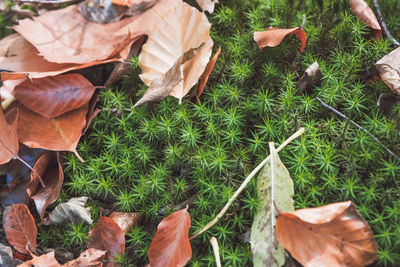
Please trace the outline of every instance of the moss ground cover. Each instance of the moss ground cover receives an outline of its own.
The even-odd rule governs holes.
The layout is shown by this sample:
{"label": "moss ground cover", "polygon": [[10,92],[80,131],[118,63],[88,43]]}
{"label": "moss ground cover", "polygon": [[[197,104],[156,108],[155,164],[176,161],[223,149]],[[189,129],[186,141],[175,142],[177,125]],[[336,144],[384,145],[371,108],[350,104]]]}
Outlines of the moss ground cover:
{"label": "moss ground cover", "polygon": [[[376,104],[379,94],[391,92],[382,81],[368,82],[368,75],[375,62],[392,49],[389,40],[371,41],[368,36],[369,30],[353,16],[347,1],[295,0],[232,0],[222,2],[209,17],[215,50],[221,45],[222,52],[198,105],[186,100],[180,106],[175,98],[169,97],[160,103],[148,104],[129,110],[146,89],[138,77],[140,70],[137,58],[131,60],[132,71],[120,84],[100,92],[100,106],[103,110],[95,119],[78,146],[78,152],[87,161],[83,164],[72,154],[65,156],[65,182],[58,202],[64,201],[74,196],[89,196],[94,221],[99,217],[101,208],[110,208],[120,211],[139,211],[145,214],[145,221],[127,234],[127,252],[118,258],[123,266],[144,266],[147,261],[147,250],[156,231],[157,224],[173,210],[173,206],[195,195],[188,211],[192,218],[191,234],[198,230],[214,218],[248,174],[268,153],[268,141],[274,141],[278,145],[301,126],[306,127],[306,134],[279,153],[280,157],[289,170],[295,185],[295,208],[313,207],[339,201],[352,200],[374,231],[379,246],[377,266],[392,266],[400,262],[400,191],[399,186],[400,164],[388,154],[364,132],[343,121],[319,105],[316,96],[363,126],[399,155],[400,105],[396,107],[393,118],[387,118],[377,110]],[[189,266],[215,266],[215,261],[209,240],[213,235],[219,240],[223,266],[252,266],[250,244],[243,242],[241,237],[251,226],[254,215],[259,205],[253,180],[221,221],[207,232],[192,241],[193,257]],[[39,226],[38,241],[43,246],[63,246],[78,254],[85,248],[89,224],[69,225],[62,229],[51,226]],[[299,52],[299,41],[296,36],[290,36],[278,47],[259,50],[252,38],[254,32],[269,26],[284,28],[298,27],[301,23],[303,13],[306,17],[305,29],[308,39],[304,53]],[[307,67],[315,61],[320,64],[323,75],[322,83],[309,92],[301,92],[297,87],[297,81]],[[388,27],[394,36],[400,38],[400,2],[395,0],[380,1]]]}

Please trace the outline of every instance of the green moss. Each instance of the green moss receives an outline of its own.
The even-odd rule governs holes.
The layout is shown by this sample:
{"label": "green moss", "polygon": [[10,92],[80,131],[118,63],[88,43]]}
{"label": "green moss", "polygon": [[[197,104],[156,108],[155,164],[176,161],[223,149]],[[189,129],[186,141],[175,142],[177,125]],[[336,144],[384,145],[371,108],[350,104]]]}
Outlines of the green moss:
{"label": "green moss", "polygon": [[[146,89],[137,77],[140,72],[137,59],[132,59],[132,70],[119,87],[101,91],[99,107],[103,109],[79,144],[78,151],[87,162],[81,163],[72,155],[67,156],[65,163],[65,181],[62,198],[85,195],[92,197],[93,217],[98,219],[100,206],[106,205],[122,211],[139,211],[145,214],[144,223],[130,231],[127,237],[127,252],[117,259],[124,265],[142,266],[148,261],[146,254],[158,224],[165,216],[161,211],[164,207],[168,214],[174,205],[197,194],[189,209],[192,220],[191,234],[199,230],[214,217],[252,169],[268,154],[267,143],[272,140],[278,144],[301,126],[306,127],[306,133],[280,153],[280,157],[289,170],[295,185],[295,208],[313,207],[339,201],[352,200],[371,225],[379,245],[378,266],[389,266],[400,260],[400,235],[399,164],[366,134],[336,117],[317,103],[316,96],[344,113],[374,134],[396,153],[400,155],[398,105],[396,118],[388,119],[378,112],[376,104],[379,94],[390,90],[381,82],[367,82],[365,77],[375,61],[391,50],[389,40],[374,41],[368,38],[368,29],[354,18],[346,1],[287,0],[277,1],[235,1],[231,0],[216,6],[216,12],[208,16],[213,25],[211,29],[216,48],[221,45],[222,51],[198,106],[186,100],[180,105],[176,99],[169,97],[159,103],[145,105],[129,111]],[[214,266],[214,257],[208,239],[215,235],[220,243],[223,266],[252,266],[250,245],[243,243],[240,236],[250,228],[254,214],[259,205],[255,193],[255,180],[248,186],[221,221],[207,232],[192,241],[193,257],[189,264],[193,266]],[[260,51],[252,38],[252,32],[269,26],[288,27],[300,26],[303,13],[306,17],[305,28],[308,40],[304,53],[298,53],[300,45],[297,36],[288,36],[280,46]],[[307,66],[317,59],[324,75],[322,81],[312,92],[304,93],[297,88],[297,81]],[[382,10],[393,35],[400,38],[399,4],[393,1],[382,1]],[[88,230],[87,226],[67,226],[63,245],[73,248]],[[59,243],[56,229],[49,232],[41,225],[38,239],[41,244]]]}

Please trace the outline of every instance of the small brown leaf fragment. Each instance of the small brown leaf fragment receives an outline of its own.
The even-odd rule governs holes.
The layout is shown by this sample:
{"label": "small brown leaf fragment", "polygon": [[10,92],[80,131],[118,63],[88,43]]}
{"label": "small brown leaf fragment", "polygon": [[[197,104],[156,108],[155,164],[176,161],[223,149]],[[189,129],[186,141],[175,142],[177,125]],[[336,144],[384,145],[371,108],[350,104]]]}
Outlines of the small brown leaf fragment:
{"label": "small brown leaf fragment", "polygon": [[[41,166],[40,174],[44,181],[45,187],[40,187],[29,197],[34,200],[36,207],[42,221],[43,221],[44,216],[47,206],[54,202],[58,197],[62,184],[64,178],[63,171],[62,167],[59,160],[59,153],[57,152],[49,151],[40,157],[38,161]],[[32,173],[31,179],[38,179],[36,174]],[[35,164],[35,166],[40,167]],[[28,188],[27,190],[29,195]]]}
{"label": "small brown leaf fragment", "polygon": [[75,152],[77,144],[82,134],[82,131],[86,125],[86,115],[88,111],[88,105],[82,106],[81,108],[68,112],[63,115],[53,119],[47,119],[33,112],[21,105],[18,108],[19,113],[18,120],[18,137],[20,142],[31,148],[42,148],[55,151],[70,151]]}
{"label": "small brown leaf fragment", "polygon": [[214,7],[217,2],[218,4],[218,0],[196,0],[198,4],[201,8],[203,12],[208,11],[210,14],[214,12]]}
{"label": "small brown leaf fragment", "polygon": [[49,216],[44,219],[44,225],[59,224],[70,222],[74,224],[77,224],[81,222],[85,221],[89,224],[93,223],[91,216],[90,207],[84,207],[84,206],[88,199],[88,197],[80,197],[76,198],[72,198],[65,203],[61,203],[57,205],[53,211],[49,215]]}
{"label": "small brown leaf fragment", "polygon": [[380,39],[381,37],[382,30],[376,17],[372,10],[364,0],[349,0],[350,6],[351,4],[352,11],[357,18],[363,23],[367,26],[373,29],[373,33],[375,38]]}
{"label": "small brown leaf fragment", "polygon": [[10,116],[10,124],[7,122],[2,109],[0,105],[0,165],[8,162],[9,160],[17,158],[18,155],[19,145],[17,134],[17,122],[18,112],[11,118]]}
{"label": "small brown leaf fragment", "polygon": [[41,78],[39,79],[28,79],[16,86],[14,90],[16,99],[26,107],[46,118],[54,118],[62,115],[67,112],[77,109],[87,104],[90,100],[95,90],[94,86],[84,77],[79,74],[68,74],[62,75]]}
{"label": "small brown leaf fragment", "polygon": [[40,267],[59,267],[61,266],[57,261],[54,256],[54,251],[49,253],[40,256],[40,257],[33,255],[33,259],[26,261],[22,264],[17,266],[20,267],[33,267],[31,266]]}
{"label": "small brown leaf fragment", "polygon": [[8,242],[18,251],[25,254],[29,254],[36,251],[36,243],[37,229],[33,217],[30,212],[28,208],[25,204],[14,204],[4,209],[3,219],[3,223],[4,229]]}
{"label": "small brown leaf fragment", "polygon": [[81,253],[79,257],[62,265],[64,267],[103,267],[102,262],[106,254],[106,251],[101,250],[93,248],[89,248]]}
{"label": "small brown leaf fragment", "polygon": [[189,229],[191,225],[191,218],[186,208],[173,213],[161,221],[157,228],[156,234],[148,250],[148,255],[151,267],[168,267],[183,266],[192,258],[192,251],[188,236]]}
{"label": "small brown leaf fragment", "polygon": [[375,63],[375,67],[378,71],[382,79],[387,86],[391,89],[394,94],[400,95],[400,46],[394,50],[380,59],[379,61]]}
{"label": "small brown leaf fragment", "polygon": [[110,260],[105,266],[109,267],[117,265],[113,261],[113,257],[118,254],[122,254],[125,249],[125,235],[123,231],[119,227],[117,223],[111,218],[102,216],[91,230],[89,234],[88,241],[88,248],[94,248],[107,251],[106,258]]}
{"label": "small brown leaf fragment", "polygon": [[271,47],[275,47],[279,45],[288,34],[294,34],[298,36],[301,42],[301,45],[300,52],[303,52],[304,48],[306,44],[306,34],[304,30],[300,27],[293,28],[289,29],[282,29],[269,27],[266,31],[258,32],[254,32],[254,40],[257,44],[261,51],[265,46]]}
{"label": "small brown leaf fragment", "polygon": [[219,56],[221,52],[221,47],[219,47],[217,51],[213,57],[207,65],[202,75],[199,80],[198,90],[197,94],[197,98],[196,100],[197,102],[199,98],[203,92],[206,84],[211,73]]}
{"label": "small brown leaf fragment", "polygon": [[299,87],[301,91],[305,91],[309,90],[322,79],[323,75],[320,69],[318,62],[315,62],[309,66],[305,71],[303,76],[300,78],[299,83]]}
{"label": "small brown leaf fragment", "polygon": [[357,211],[355,206],[349,201],[345,202],[335,203],[316,208],[302,209],[291,212],[283,212],[279,214],[276,223],[276,234],[281,245],[298,261],[305,266],[365,266],[375,261],[377,246],[373,233],[368,224]]}
{"label": "small brown leaf fragment", "polygon": [[126,234],[131,228],[136,226],[143,219],[143,215],[138,212],[131,213],[121,212],[113,212],[108,216],[111,218],[116,222],[122,231]]}

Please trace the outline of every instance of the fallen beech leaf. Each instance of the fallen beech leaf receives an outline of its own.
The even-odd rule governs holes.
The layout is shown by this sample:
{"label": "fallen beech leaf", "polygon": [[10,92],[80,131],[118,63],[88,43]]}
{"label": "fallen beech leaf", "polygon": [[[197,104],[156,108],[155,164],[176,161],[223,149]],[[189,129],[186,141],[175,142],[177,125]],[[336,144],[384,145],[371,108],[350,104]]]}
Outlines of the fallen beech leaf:
{"label": "fallen beech leaf", "polygon": [[116,4],[116,2],[123,2],[127,1],[130,3],[130,7],[128,11],[125,14],[125,15],[130,16],[136,16],[143,13],[155,5],[157,3],[162,1],[158,0],[147,0],[149,1],[143,0],[113,0],[113,3]]}
{"label": "fallen beech leaf", "polygon": [[17,108],[19,112],[18,117],[18,137],[20,142],[32,148],[42,148],[55,151],[70,151],[75,152],[77,144],[81,136],[83,130],[86,124],[86,115],[88,111],[88,104],[78,109],[69,112],[59,117],[52,119],[47,119],[33,112],[21,105]]}
{"label": "fallen beech leaf", "polygon": [[54,251],[40,256],[38,257],[34,255],[33,254],[33,259],[26,261],[22,264],[18,265],[18,267],[33,267],[31,266],[40,267],[59,267],[61,266],[57,261],[54,256]]}
{"label": "fallen beech leaf", "polygon": [[160,266],[167,267],[183,266],[192,258],[192,251],[188,237],[189,229],[191,225],[191,219],[187,209],[182,209],[171,214],[162,220],[158,226],[156,234],[148,250],[148,258],[152,267],[156,267]]}
{"label": "fallen beech leaf", "polygon": [[320,69],[318,62],[316,61],[307,68],[302,76],[299,81],[299,88],[303,91],[309,90],[322,79],[323,75]]}
{"label": "fallen beech leaf", "polygon": [[123,6],[125,6],[130,7],[133,3],[134,0],[112,0],[112,4]]}
{"label": "fallen beech leaf", "polygon": [[19,146],[17,134],[17,121],[18,113],[15,113],[15,116],[11,117],[9,122],[7,122],[3,112],[2,108],[0,108],[0,165],[6,163],[12,159],[17,158],[18,154]]}
{"label": "fallen beech leaf", "polygon": [[94,248],[107,251],[106,258],[110,260],[105,266],[116,266],[112,259],[116,254],[122,254],[125,249],[125,235],[123,231],[119,227],[117,223],[111,218],[102,216],[91,230],[89,233],[88,242],[88,248]]}
{"label": "fallen beech leaf", "polygon": [[3,219],[3,223],[4,229],[8,242],[17,250],[22,253],[29,254],[36,251],[36,243],[37,229],[33,218],[28,208],[25,204],[14,204],[4,210]]}
{"label": "fallen beech leaf", "polygon": [[200,7],[201,7],[202,11],[208,11],[210,14],[214,12],[214,7],[217,2],[218,4],[218,0],[196,0],[196,1]]}
{"label": "fallen beech leaf", "polygon": [[138,212],[133,213],[119,212],[113,212],[108,216],[111,218],[116,222],[122,231],[126,234],[131,228],[136,226],[142,220],[143,216],[143,215]]}
{"label": "fallen beech leaf", "polygon": [[94,248],[90,248],[82,252],[78,258],[68,262],[61,266],[66,267],[102,267],[102,262],[105,256],[106,252],[107,251],[99,250]]}
{"label": "fallen beech leaf", "polygon": [[44,225],[59,224],[70,222],[74,224],[77,224],[81,222],[85,221],[90,224],[93,222],[91,216],[90,207],[84,207],[84,206],[88,199],[88,197],[80,197],[78,198],[72,198],[67,202],[58,204],[54,209],[43,222]]}
{"label": "fallen beech leaf", "polygon": [[279,45],[288,34],[294,34],[298,36],[301,42],[301,45],[300,52],[303,52],[304,48],[306,44],[306,35],[304,30],[300,27],[295,27],[297,28],[287,29],[269,28],[265,31],[259,32],[254,32],[254,39],[261,51],[266,46],[270,47],[274,47]]}
{"label": "fallen beech leaf", "polygon": [[356,16],[359,20],[367,26],[373,29],[373,33],[375,38],[380,39],[381,37],[382,30],[377,19],[375,15],[368,5],[364,0],[349,0],[350,6],[351,4],[352,11]]}
{"label": "fallen beech leaf", "polygon": [[[44,154],[40,157],[38,161],[35,165],[40,172],[38,172],[41,176],[45,185],[44,189],[41,185],[38,189],[36,187],[34,192],[31,192],[30,198],[34,200],[36,207],[42,221],[43,221],[44,216],[47,206],[57,200],[62,184],[64,176],[62,167],[59,160],[59,153],[50,151]],[[36,174],[32,173],[32,177],[31,181],[28,186],[35,180],[39,179]]]}
{"label": "fallen beech leaf", "polygon": [[95,61],[84,64],[58,64],[49,62],[39,55],[38,50],[24,38],[19,34],[16,33],[8,36],[1,40],[0,41],[0,68],[13,72],[0,72],[1,81],[21,79],[27,76],[31,78],[39,78],[56,75],[70,71],[86,68],[88,67],[117,61],[119,58],[114,58],[101,61]]}
{"label": "fallen beech leaf", "polygon": [[378,71],[382,79],[387,86],[391,89],[394,94],[400,95],[400,46],[394,50],[380,59],[379,61],[375,63],[375,67]]}
{"label": "fallen beech leaf", "polygon": [[5,245],[1,243],[0,244],[0,266],[15,266],[11,247]]}
{"label": "fallen beech leaf", "polygon": [[221,52],[221,47],[219,47],[217,51],[213,57],[207,65],[204,71],[199,80],[198,90],[197,95],[197,100],[196,100],[197,102],[199,98],[203,92],[206,84],[211,73],[219,56]]}
{"label": "fallen beech leaf", "polygon": [[0,88],[0,97],[1,107],[3,110],[7,109],[8,106],[15,101],[14,90],[15,87],[19,84],[25,80],[25,78],[21,79],[4,81],[2,86]]}
{"label": "fallen beech leaf", "polygon": [[270,142],[270,151],[271,159],[263,168],[257,182],[257,194],[261,201],[261,208],[256,214],[254,218],[251,230],[250,242],[254,266],[283,266],[285,262],[285,257],[284,250],[279,244],[274,231],[276,214],[274,203],[283,211],[294,211],[293,203],[294,185],[292,180],[288,171],[281,161],[274,147]]}
{"label": "fallen beech leaf", "polygon": [[164,16],[155,23],[155,27],[148,34],[148,40],[142,48],[139,58],[139,63],[142,70],[140,77],[146,85],[150,86],[155,80],[160,81],[176,63],[184,54],[192,49],[199,48],[189,60],[184,60],[180,68],[182,75],[182,79],[169,94],[181,100],[198,81],[208,62],[212,51],[213,42],[209,34],[210,25],[205,14],[200,12],[186,3],[177,2],[172,9]]}
{"label": "fallen beech leaf", "polygon": [[114,4],[114,0],[87,0],[80,2],[77,6],[78,10],[80,13],[86,20],[98,23],[108,23],[117,21],[121,19],[128,10],[128,5],[122,5]]}
{"label": "fallen beech leaf", "polygon": [[94,86],[84,77],[79,74],[67,74],[58,76],[39,78],[41,79],[28,79],[16,86],[14,90],[16,99],[26,107],[46,118],[55,118],[69,111],[77,109],[87,104],[90,100],[95,90]]}
{"label": "fallen beech leaf", "polygon": [[305,266],[364,266],[370,264],[375,261],[377,246],[374,236],[367,222],[363,220],[350,200],[346,202],[335,203],[316,208],[302,209],[291,212],[283,212],[279,214],[276,224],[276,234],[281,245],[298,261]]}

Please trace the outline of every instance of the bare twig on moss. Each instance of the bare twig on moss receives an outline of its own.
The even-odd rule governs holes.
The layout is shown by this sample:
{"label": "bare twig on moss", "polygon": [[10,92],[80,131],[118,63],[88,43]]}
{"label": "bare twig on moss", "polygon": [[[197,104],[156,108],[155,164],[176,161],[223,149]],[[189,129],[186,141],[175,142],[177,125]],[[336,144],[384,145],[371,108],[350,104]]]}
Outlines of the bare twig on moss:
{"label": "bare twig on moss", "polygon": [[400,157],[398,156],[382,143],[378,138],[373,135],[366,129],[361,126],[352,120],[342,113],[330,106],[324,102],[318,97],[316,97],[316,98],[322,106],[328,109],[333,112],[340,117],[347,120],[355,126],[366,133],[372,138],[373,138],[375,142],[376,142],[384,148],[389,154],[395,158],[400,162]]}
{"label": "bare twig on moss", "polygon": [[213,248],[214,253],[216,262],[216,266],[219,267],[221,267],[221,263],[219,249],[218,242],[216,238],[215,237],[211,237],[210,242]]}
{"label": "bare twig on moss", "polygon": [[377,13],[377,17],[384,33],[391,41],[395,46],[400,46],[400,44],[391,34],[388,29],[386,24],[383,19],[382,13],[380,8],[378,0],[373,0],[374,5]]}
{"label": "bare twig on moss", "polygon": [[[250,181],[258,172],[270,159],[270,155],[262,161],[247,177],[241,185],[236,191],[224,207],[212,221],[211,221],[204,227],[190,238],[190,240],[196,237],[204,232],[210,228],[218,222],[220,218],[224,215],[229,208]],[[295,139],[300,136],[305,132],[305,129],[302,127],[279,146],[276,150],[278,152],[280,151],[287,145]]]}

